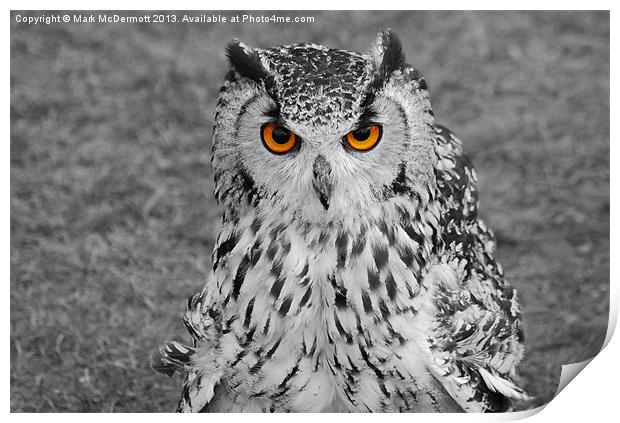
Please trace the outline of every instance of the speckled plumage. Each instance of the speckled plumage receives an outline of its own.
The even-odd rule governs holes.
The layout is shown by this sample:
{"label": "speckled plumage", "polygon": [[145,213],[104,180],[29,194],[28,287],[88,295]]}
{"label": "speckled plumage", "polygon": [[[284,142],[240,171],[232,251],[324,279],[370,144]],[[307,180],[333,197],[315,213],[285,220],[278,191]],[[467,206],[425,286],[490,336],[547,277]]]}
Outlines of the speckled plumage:
{"label": "speckled plumage", "polygon": [[[213,272],[203,291],[190,298],[184,321],[194,340],[192,347],[173,342],[163,345],[156,368],[169,374],[179,370],[188,373],[179,411],[505,411],[526,395],[515,383],[515,367],[522,357],[520,314],[514,290],[504,280],[501,268],[493,257],[494,243],[491,232],[477,216],[476,174],[453,133],[435,124],[424,79],[412,66],[405,64],[398,39],[388,32],[382,32],[372,53],[360,54],[305,43],[259,51],[235,41],[228,50],[232,68],[221,91],[215,118],[213,153],[215,195],[223,210],[223,223],[213,251]],[[299,150],[285,156],[272,155],[258,142],[258,128],[267,119],[278,119],[302,139]],[[362,153],[345,150],[340,139],[367,119],[383,124],[384,137],[374,150]],[[326,165],[331,187],[329,208],[320,202],[313,187],[317,160]]]}

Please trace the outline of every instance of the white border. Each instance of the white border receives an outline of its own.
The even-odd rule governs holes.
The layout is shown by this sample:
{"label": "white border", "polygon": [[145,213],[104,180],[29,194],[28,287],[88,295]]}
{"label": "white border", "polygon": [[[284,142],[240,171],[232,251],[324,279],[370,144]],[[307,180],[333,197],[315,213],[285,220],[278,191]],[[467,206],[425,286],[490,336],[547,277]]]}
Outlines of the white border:
{"label": "white border", "polygon": [[[617,266],[612,258],[611,263],[611,297],[610,320],[606,341],[607,347],[587,366],[587,370],[578,375],[542,412],[530,418],[534,421],[557,421],[566,422],[590,420],[611,421],[610,416],[617,415],[616,409],[619,375],[620,342],[611,338],[617,321],[618,311]],[[326,9],[363,9],[380,10],[399,9],[405,6],[415,6],[418,10],[453,9],[460,10],[465,4],[457,1],[426,2],[383,1],[378,4],[367,1],[344,1],[337,3],[325,0],[316,0],[306,5],[299,2],[262,1],[259,9],[319,10]],[[613,1],[591,1],[587,2],[567,1],[543,1],[523,0],[519,2],[474,1],[465,3],[471,9],[492,9],[501,10],[524,9],[543,10],[552,9],[575,10],[611,10],[611,46],[617,45],[615,31],[618,21]],[[374,416],[368,415],[321,415],[321,419],[357,420],[374,420],[378,418],[403,419],[422,419],[426,421],[453,421],[457,419],[464,422],[503,421],[526,417],[538,413],[541,409],[503,415],[444,415],[428,414],[417,416],[395,414]],[[75,1],[58,1],[53,3],[54,9],[95,10],[170,9],[171,3],[162,1],[138,2],[112,0],[86,4]],[[256,9],[256,2],[240,1],[226,5],[192,1],[178,1],[173,4],[175,10],[210,10]],[[6,286],[9,291],[10,251],[10,226],[6,224],[10,219],[10,200],[2,209],[3,225],[0,233],[5,241],[2,267]],[[9,133],[10,117],[10,69],[6,65],[3,70],[5,100],[2,106],[4,133]],[[70,414],[51,414],[43,416],[27,414],[11,414],[10,418],[16,420],[46,419],[83,420],[83,413]],[[235,420],[247,417],[238,415],[186,416],[172,416],[168,414],[148,414],[143,417],[157,421],[167,421],[172,418],[201,418]],[[3,391],[7,412],[10,408],[9,348],[7,344],[2,351],[5,384]],[[22,1],[9,4],[10,8],[16,10],[48,10],[50,3],[41,1]],[[2,169],[3,176],[0,185],[4,198],[10,199],[10,165]],[[617,243],[619,228],[617,221],[611,220],[611,257],[617,257]],[[4,295],[5,321],[4,339],[8,341],[10,332],[9,303],[10,295]],[[611,83],[611,139],[615,139],[614,105],[617,91]],[[249,418],[260,421],[288,419],[292,416],[281,415],[254,415]],[[10,143],[5,141],[2,145],[5,161],[10,159]],[[292,418],[303,422],[314,418],[313,414],[298,414]],[[2,46],[4,57],[9,57],[10,39],[8,36]],[[617,173],[611,165],[611,187],[618,187]],[[617,148],[612,141],[610,163],[617,163]],[[88,417],[96,422],[110,418],[105,414],[93,414]],[[618,70],[616,55],[611,47],[611,70]],[[617,210],[617,195],[611,193],[611,214]],[[129,414],[118,414],[113,417],[122,420],[135,418]],[[9,35],[8,21],[4,21],[6,34]]]}
{"label": "white border", "polygon": [[[411,1],[385,0],[380,2],[364,0],[342,0],[338,1],[322,0],[316,0],[311,2],[266,0],[259,2],[247,0],[240,0],[233,2],[219,3],[208,3],[204,1],[190,0],[181,0],[173,2],[159,0],[147,1],[130,1],[114,0],[85,3],[73,0],[54,1],[52,9],[63,10],[200,10],[347,10],[402,10],[410,8],[414,10],[514,10],[518,9],[525,10],[611,10],[616,2],[609,0],[591,0],[587,2],[571,0],[561,1],[537,0],[507,1],[473,0],[465,2],[454,0],[423,1],[417,2]],[[51,3],[39,0],[25,0],[18,2],[10,2],[10,9],[17,10],[49,10]]]}

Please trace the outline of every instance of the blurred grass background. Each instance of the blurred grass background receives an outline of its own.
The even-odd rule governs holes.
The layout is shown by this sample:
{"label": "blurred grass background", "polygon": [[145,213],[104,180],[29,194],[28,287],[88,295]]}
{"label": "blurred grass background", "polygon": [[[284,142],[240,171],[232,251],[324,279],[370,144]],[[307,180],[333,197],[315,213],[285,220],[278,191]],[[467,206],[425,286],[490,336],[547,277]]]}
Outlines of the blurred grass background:
{"label": "blurred grass background", "polygon": [[185,337],[181,322],[186,298],[201,287],[210,266],[210,253],[219,218],[212,196],[210,145],[213,109],[226,66],[223,54],[226,43],[234,36],[260,47],[308,40],[350,50],[368,50],[380,28],[392,27],[401,38],[409,61],[426,74],[437,120],[451,128],[463,140],[477,167],[480,181],[481,213],[498,237],[498,256],[509,279],[519,290],[524,312],[527,354],[520,370],[529,393],[536,396],[530,407],[548,402],[557,388],[561,365],[583,360],[598,353],[606,332],[609,292],[609,12],[298,12],[289,15],[316,17],[312,24],[59,24],[29,26],[15,23],[15,14],[35,16],[38,12],[11,12],[11,411],[171,411],[180,392],[180,380],[155,374],[149,367],[149,356],[164,339]]}

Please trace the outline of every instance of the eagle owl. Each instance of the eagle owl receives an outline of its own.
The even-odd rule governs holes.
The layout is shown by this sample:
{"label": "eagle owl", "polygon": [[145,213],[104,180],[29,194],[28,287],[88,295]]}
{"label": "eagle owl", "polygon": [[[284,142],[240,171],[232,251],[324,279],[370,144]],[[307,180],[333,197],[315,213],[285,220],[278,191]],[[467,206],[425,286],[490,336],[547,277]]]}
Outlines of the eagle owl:
{"label": "eagle owl", "polygon": [[153,367],[169,375],[178,370],[187,375],[178,411],[281,411],[424,412],[447,411],[505,411],[527,396],[516,382],[515,368],[523,354],[520,314],[515,291],[504,280],[502,269],[494,258],[494,236],[477,215],[476,174],[459,141],[449,130],[435,123],[424,78],[405,60],[400,42],[391,31],[383,31],[370,53],[355,53],[307,43],[264,49],[252,48],[236,40],[226,49],[231,68],[221,89],[215,115],[212,158],[216,197],[224,216],[213,252],[213,270],[203,291],[189,299],[184,322],[193,338],[193,346],[172,342],[163,345]]}

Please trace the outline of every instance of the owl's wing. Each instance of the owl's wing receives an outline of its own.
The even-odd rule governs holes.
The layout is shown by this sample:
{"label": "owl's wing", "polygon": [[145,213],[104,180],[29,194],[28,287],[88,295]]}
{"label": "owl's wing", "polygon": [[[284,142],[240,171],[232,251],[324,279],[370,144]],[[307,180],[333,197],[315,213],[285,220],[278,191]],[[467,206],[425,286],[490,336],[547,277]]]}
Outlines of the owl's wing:
{"label": "owl's wing", "polygon": [[511,409],[513,401],[527,399],[527,395],[515,383],[515,366],[521,360],[523,353],[520,310],[516,298],[516,291],[505,282],[501,267],[493,257],[495,245],[494,237],[477,215],[476,175],[471,163],[462,150],[460,141],[444,127],[437,127],[436,150],[439,160],[436,172],[438,195],[442,211],[440,222],[445,252],[437,266],[429,271],[424,283],[430,288],[428,303],[433,304],[426,313],[431,330],[425,334],[431,372],[465,411],[505,411]]}
{"label": "owl's wing", "polygon": [[[205,410],[213,398],[216,386],[220,383],[222,372],[218,370],[217,357],[213,357],[212,362],[204,365],[211,353],[217,354],[219,340],[221,333],[221,317],[213,297],[209,294],[208,283],[206,288],[188,299],[187,308],[183,321],[193,340],[193,346],[187,346],[175,341],[169,342],[161,346],[158,355],[153,357],[152,368],[171,377],[177,370],[186,374],[182,396],[178,405],[177,412],[197,412]],[[196,365],[196,358],[200,356],[201,365]],[[200,349],[200,354],[195,353]]]}

